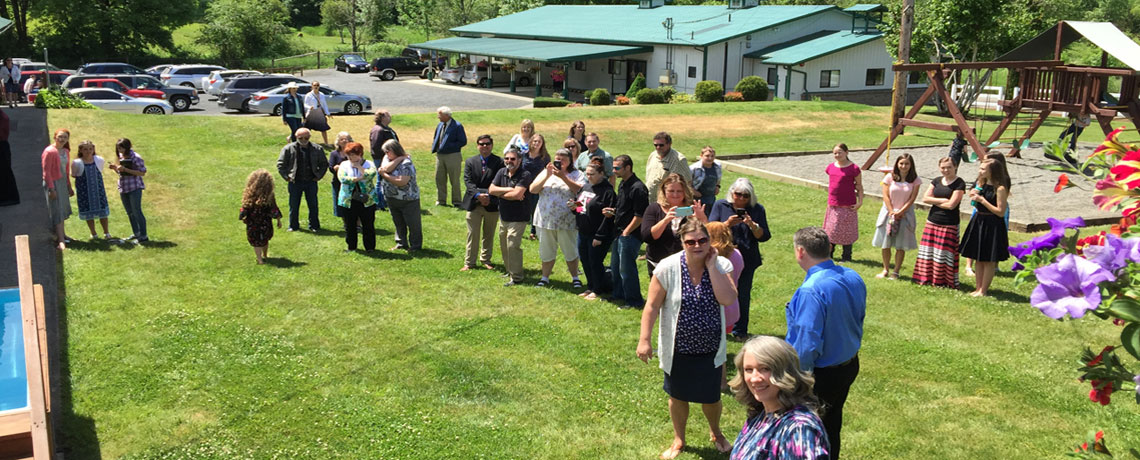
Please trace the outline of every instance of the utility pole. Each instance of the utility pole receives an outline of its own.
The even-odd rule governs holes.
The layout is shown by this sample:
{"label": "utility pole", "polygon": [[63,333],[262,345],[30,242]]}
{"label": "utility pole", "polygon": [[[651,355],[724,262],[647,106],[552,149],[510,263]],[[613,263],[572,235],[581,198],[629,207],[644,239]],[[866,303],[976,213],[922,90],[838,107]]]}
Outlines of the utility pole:
{"label": "utility pole", "polygon": [[[901,14],[898,62],[902,64],[910,64],[910,53],[914,11],[914,0],[904,0]],[[892,104],[891,125],[892,129],[898,124],[898,120],[903,116],[905,110],[908,78],[907,73],[902,71],[895,71]]]}

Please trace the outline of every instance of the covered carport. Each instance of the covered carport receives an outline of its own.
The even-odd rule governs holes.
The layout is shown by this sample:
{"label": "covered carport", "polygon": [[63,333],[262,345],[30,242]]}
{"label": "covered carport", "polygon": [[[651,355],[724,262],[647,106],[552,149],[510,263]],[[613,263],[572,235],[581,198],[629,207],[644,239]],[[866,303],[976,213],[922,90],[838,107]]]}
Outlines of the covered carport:
{"label": "covered carport", "polygon": [[[641,46],[587,43],[486,37],[451,37],[408,46],[446,52],[476,55],[521,61],[564,64],[568,67],[574,62],[643,53],[653,51],[651,46]],[[562,91],[563,98],[569,98],[569,72],[565,72]],[[541,96],[541,71],[536,74],[535,97]],[[488,85],[491,85],[491,66],[487,65]]]}

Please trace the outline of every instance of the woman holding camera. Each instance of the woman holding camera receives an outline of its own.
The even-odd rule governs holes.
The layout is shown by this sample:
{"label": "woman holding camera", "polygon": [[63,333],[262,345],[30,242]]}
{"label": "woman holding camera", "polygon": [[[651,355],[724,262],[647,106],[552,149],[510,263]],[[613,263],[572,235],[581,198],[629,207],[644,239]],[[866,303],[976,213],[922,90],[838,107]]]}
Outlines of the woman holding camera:
{"label": "woman holding camera", "polygon": [[730,186],[727,198],[719,200],[713,205],[709,218],[712,221],[724,222],[732,232],[733,242],[744,258],[744,265],[737,284],[740,317],[733,328],[733,335],[738,338],[746,338],[748,333],[749,312],[752,284],[755,271],[763,264],[758,244],[769,240],[771,236],[769,231],[764,207],[757,203],[753,185],[747,178],[739,178]]}
{"label": "woman holding camera", "polygon": [[682,250],[681,243],[677,236],[678,229],[686,217],[694,216],[703,223],[708,221],[702,205],[695,201],[691,190],[683,177],[676,173],[669,173],[661,183],[658,189],[657,202],[650,204],[643,214],[641,230],[643,239],[646,243],[646,257],[648,273],[651,277],[659,261]]}
{"label": "woman holding camera", "polygon": [[537,228],[542,277],[536,286],[543,287],[549,286],[550,282],[549,277],[553,269],[558,250],[561,250],[576,289],[582,288],[578,270],[578,240],[575,217],[566,203],[572,202],[585,183],[585,179],[582,173],[573,167],[571,150],[563,148],[555,153],[554,159],[534,180],[529,188],[530,193],[540,195],[534,215],[533,225]]}
{"label": "woman holding camera", "polygon": [[578,251],[587,280],[587,290],[579,295],[588,300],[596,300],[602,292],[603,280],[606,275],[604,261],[614,237],[614,223],[612,218],[603,214],[603,209],[615,207],[617,198],[612,186],[606,178],[601,159],[595,159],[586,168],[585,175],[588,182],[582,189],[576,202],[570,204],[576,215],[578,234]]}

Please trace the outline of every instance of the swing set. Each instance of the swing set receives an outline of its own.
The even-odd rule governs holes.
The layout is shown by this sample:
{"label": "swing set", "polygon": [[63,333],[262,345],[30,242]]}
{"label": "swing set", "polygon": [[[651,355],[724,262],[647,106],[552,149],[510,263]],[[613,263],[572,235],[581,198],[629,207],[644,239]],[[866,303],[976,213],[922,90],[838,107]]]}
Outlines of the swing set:
{"label": "swing set", "polygon": [[[1008,146],[1007,156],[1020,158],[1020,151],[1028,147],[1030,139],[1052,112],[1066,112],[1074,115],[1095,117],[1106,135],[1112,131],[1111,123],[1118,114],[1124,114],[1140,132],[1140,46],[1109,22],[1060,21],[1056,26],[994,61],[921,64],[896,64],[891,68],[896,71],[921,71],[927,74],[930,84],[904,116],[892,127],[888,136],[861,167],[868,171],[907,126],[953,132],[962,136],[971,148],[973,158],[983,157],[992,149]],[[1012,98],[999,101],[998,106],[1005,112],[1002,120],[983,144],[947,91],[945,82],[953,70],[977,70],[981,69],[1008,69],[1018,73],[1020,91]],[[1096,67],[1065,65],[1061,58],[1062,49],[1083,37],[1102,49],[1101,65]],[[953,123],[940,123],[914,119],[919,112],[936,94],[946,101]],[[1120,97],[1110,105],[1101,102],[1107,92],[1109,78],[1120,77]],[[1126,68],[1107,67],[1109,54],[1125,64]],[[1002,135],[1014,125],[1014,136],[1004,143]],[[1021,131],[1022,118],[1032,119],[1027,128]],[[1053,60],[1039,60],[1051,51]],[[895,91],[905,91],[905,85],[900,85]]]}

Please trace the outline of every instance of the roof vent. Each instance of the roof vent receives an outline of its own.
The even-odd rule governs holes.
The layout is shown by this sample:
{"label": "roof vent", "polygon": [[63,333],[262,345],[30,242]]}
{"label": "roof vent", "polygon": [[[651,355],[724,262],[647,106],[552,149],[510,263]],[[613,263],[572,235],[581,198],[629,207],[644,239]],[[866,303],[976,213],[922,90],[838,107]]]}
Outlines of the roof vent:
{"label": "roof vent", "polygon": [[729,0],[728,5],[728,9],[743,9],[758,6],[758,0]]}
{"label": "roof vent", "polygon": [[639,9],[647,9],[656,8],[662,6],[664,6],[665,0],[639,0]]}

